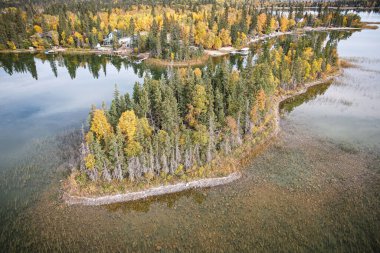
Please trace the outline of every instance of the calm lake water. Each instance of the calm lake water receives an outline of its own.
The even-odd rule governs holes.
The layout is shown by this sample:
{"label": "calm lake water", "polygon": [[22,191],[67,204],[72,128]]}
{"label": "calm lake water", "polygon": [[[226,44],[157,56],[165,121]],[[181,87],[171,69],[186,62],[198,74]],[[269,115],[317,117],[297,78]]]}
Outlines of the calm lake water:
{"label": "calm lake water", "polygon": [[[321,93],[314,97],[309,101],[302,96],[291,100],[293,101],[284,110],[292,113],[286,116],[287,120],[292,121],[296,124],[300,124],[312,131],[317,132],[320,136],[324,136],[352,144],[370,147],[380,147],[380,90],[379,86],[380,82],[380,54],[375,53],[378,49],[380,45],[380,31],[365,30],[361,32],[355,33],[347,40],[341,41],[338,45],[338,53],[341,58],[347,60],[358,66],[344,70],[344,75],[336,79],[332,85],[322,86],[312,89]],[[293,108],[292,103],[302,103],[302,106]]]}
{"label": "calm lake water", "polygon": [[[129,203],[97,207],[67,206],[59,200],[60,192],[59,183],[68,173],[61,164],[70,160],[64,151],[72,148],[73,129],[78,129],[86,119],[90,105],[110,101],[116,82],[122,92],[130,92],[135,81],[141,81],[147,73],[158,76],[162,73],[126,61],[104,56],[77,56],[63,57],[46,55],[27,57],[21,61],[6,59],[6,55],[0,55],[0,153],[0,247],[2,252],[14,251],[127,252],[180,252],[184,251],[205,252],[336,252],[380,252],[380,241],[380,54],[376,53],[379,47],[380,30],[363,30],[338,44],[339,55],[355,64],[353,68],[344,69],[344,74],[332,82],[312,88],[304,95],[282,104],[282,130],[278,138],[259,154],[243,172],[243,179],[226,186],[191,191]],[[9,63],[25,62],[14,67],[18,70],[9,75]]]}
{"label": "calm lake water", "polygon": [[0,130],[0,143],[7,143],[5,148],[9,150],[9,143],[18,144],[27,142],[34,138],[45,137],[59,132],[66,129],[80,126],[86,119],[91,103],[101,107],[102,101],[109,102],[112,98],[116,83],[121,92],[131,92],[135,82],[142,81],[145,72],[143,67],[129,62],[118,57],[79,55],[68,56],[37,54],[39,55],[26,54],[12,55],[0,54],[0,63],[3,67],[0,70],[1,79],[0,84]]}

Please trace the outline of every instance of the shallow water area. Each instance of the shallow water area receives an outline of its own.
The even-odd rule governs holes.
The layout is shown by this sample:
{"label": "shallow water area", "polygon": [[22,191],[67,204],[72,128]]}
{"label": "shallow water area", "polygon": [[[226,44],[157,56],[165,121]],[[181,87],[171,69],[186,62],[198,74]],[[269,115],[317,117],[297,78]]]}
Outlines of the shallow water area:
{"label": "shallow water area", "polygon": [[292,113],[285,114],[286,119],[296,124],[301,124],[306,128],[323,136],[361,148],[363,147],[380,149],[380,115],[379,111],[380,105],[380,88],[379,84],[380,76],[380,56],[374,53],[379,45],[380,37],[380,30],[364,30],[359,33],[355,33],[347,40],[341,41],[338,46],[338,50],[340,57],[344,60],[351,62],[353,66],[345,69],[343,74],[334,81],[331,85],[315,87],[311,90],[318,94],[310,100],[301,96],[297,98],[291,99],[293,103],[297,101],[303,105],[294,108],[290,105],[285,106],[285,111]]}

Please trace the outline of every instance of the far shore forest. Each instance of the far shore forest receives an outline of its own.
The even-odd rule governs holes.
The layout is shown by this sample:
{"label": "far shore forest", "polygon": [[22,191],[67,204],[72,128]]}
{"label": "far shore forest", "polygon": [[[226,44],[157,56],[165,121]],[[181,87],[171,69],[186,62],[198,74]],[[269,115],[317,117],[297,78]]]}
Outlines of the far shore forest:
{"label": "far shore forest", "polygon": [[[10,7],[3,9],[0,15],[0,50],[33,49],[44,50],[56,47],[81,50],[86,49],[93,49],[100,44],[115,50],[123,48],[118,40],[122,38],[130,38],[131,42],[128,49],[135,54],[148,52],[150,57],[170,61],[188,61],[202,57],[205,49],[217,50],[223,47],[233,46],[238,49],[247,46],[251,39],[261,35],[270,34],[274,32],[286,32],[305,27],[361,27],[360,18],[354,13],[342,11],[339,7],[331,10],[327,4],[298,3],[277,5],[255,1],[219,1],[215,0],[205,1],[180,1],[175,1],[134,1],[85,1],[61,3],[55,2],[44,7],[40,5],[26,5],[22,7]],[[305,14],[305,8],[314,7],[316,14]],[[363,6],[375,6],[372,0],[361,4]]]}
{"label": "far shore forest", "polygon": [[[134,187],[145,187],[150,185],[225,175],[235,170],[240,158],[235,152],[246,145],[251,147],[275,130],[278,110],[276,102],[281,95],[290,94],[309,82],[322,79],[336,72],[339,68],[339,59],[337,53],[337,42],[352,34],[338,31],[328,31],[280,37],[251,45],[251,53],[247,56],[246,63],[242,68],[236,69],[225,60],[219,65],[208,64],[201,68],[170,68],[158,79],[147,75],[142,83],[135,83],[132,94],[121,94],[115,87],[114,98],[108,107],[105,103],[100,109],[93,106],[89,114],[88,125],[82,128],[82,144],[78,148],[79,163],[73,165],[72,172],[67,181],[72,192],[94,194],[113,192],[123,192]],[[313,4],[304,3],[276,5],[265,4],[254,1],[190,1],[186,3],[179,1],[137,4],[123,4],[118,1],[108,2],[53,3],[45,7],[5,8],[0,15],[0,49],[11,50],[26,48],[48,49],[54,46],[69,48],[93,48],[112,33],[114,39],[110,47],[119,49],[117,37],[130,36],[133,40],[132,50],[136,53],[149,52],[150,57],[174,61],[185,61],[202,56],[204,49],[219,49],[230,45],[238,49],[247,46],[252,38],[265,34],[290,31],[307,26],[312,27],[362,27],[360,17],[356,14],[322,4],[315,5],[314,13],[305,14],[304,10]],[[368,6],[375,3],[370,1],[361,3]]]}

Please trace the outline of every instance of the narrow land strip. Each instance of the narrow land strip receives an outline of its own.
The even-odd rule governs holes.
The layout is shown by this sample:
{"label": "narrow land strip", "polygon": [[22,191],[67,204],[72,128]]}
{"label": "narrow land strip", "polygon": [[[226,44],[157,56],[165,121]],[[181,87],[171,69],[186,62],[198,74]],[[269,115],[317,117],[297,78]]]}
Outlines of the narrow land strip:
{"label": "narrow land strip", "polygon": [[114,203],[132,201],[146,198],[148,197],[174,193],[195,188],[204,188],[227,184],[233,182],[241,177],[241,172],[235,172],[225,177],[200,179],[199,180],[181,183],[176,184],[156,187],[142,191],[125,193],[123,194],[112,195],[97,197],[85,197],[71,196],[67,194],[63,194],[63,198],[67,204],[72,205],[78,204],[83,205],[88,205],[93,206],[110,204]]}

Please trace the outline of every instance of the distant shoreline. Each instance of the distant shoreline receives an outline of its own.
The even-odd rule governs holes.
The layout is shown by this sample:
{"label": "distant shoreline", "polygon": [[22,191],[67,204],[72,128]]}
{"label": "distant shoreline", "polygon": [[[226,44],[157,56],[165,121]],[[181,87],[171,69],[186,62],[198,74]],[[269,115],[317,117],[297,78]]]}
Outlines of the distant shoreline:
{"label": "distant shoreline", "polygon": [[[227,47],[223,47],[217,50],[207,49],[204,54],[198,58],[193,59],[185,61],[169,61],[167,60],[148,57],[147,56],[149,52],[142,53],[137,55],[132,55],[130,51],[120,51],[104,50],[76,48],[62,48],[57,50],[53,50],[54,53],[71,54],[85,54],[108,55],[123,57],[126,56],[134,56],[138,58],[144,58],[148,65],[157,66],[169,66],[180,67],[195,66],[204,64],[207,60],[209,56],[213,57],[217,57],[227,55],[231,52],[237,50],[236,48],[231,46]],[[284,35],[289,35],[313,31],[337,31],[352,30],[373,29],[368,26],[368,24],[375,24],[372,22],[362,22],[363,27],[359,28],[349,27],[308,27],[298,28],[294,30],[285,32],[276,32],[258,37],[252,38],[246,45],[246,46],[266,39],[273,38]],[[47,49],[41,50],[17,49],[13,50],[9,49],[1,50],[0,49],[0,53],[44,53]]]}
{"label": "distant shoreline", "polygon": [[[264,40],[281,36],[285,35],[289,35],[308,32],[315,31],[319,32],[330,31],[338,31],[351,30],[355,30],[368,29],[366,28],[368,27],[364,26],[362,28],[344,27],[305,27],[296,29],[291,31],[283,32],[273,32],[275,33],[261,35],[261,36],[256,38],[252,38],[246,45],[247,46],[251,45],[250,44],[258,42]],[[205,50],[205,53],[208,54],[213,57],[217,57],[227,55],[234,51],[238,49],[231,46],[227,47],[224,47],[217,50]],[[364,22],[363,25],[365,24]]]}

